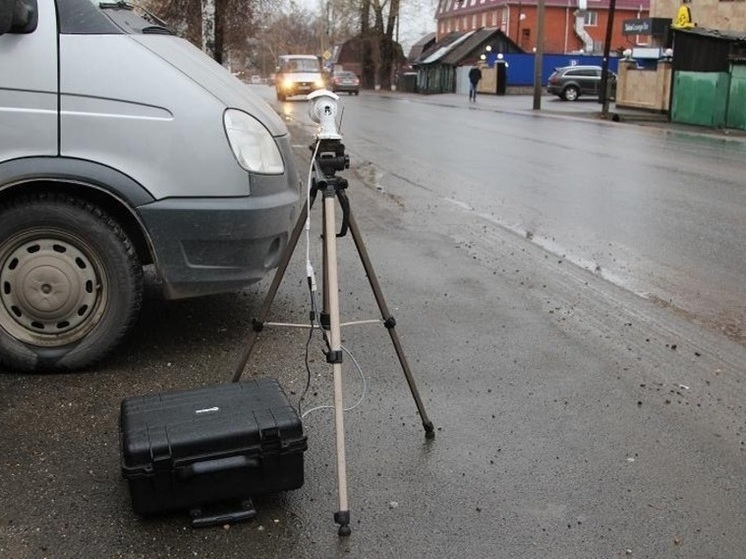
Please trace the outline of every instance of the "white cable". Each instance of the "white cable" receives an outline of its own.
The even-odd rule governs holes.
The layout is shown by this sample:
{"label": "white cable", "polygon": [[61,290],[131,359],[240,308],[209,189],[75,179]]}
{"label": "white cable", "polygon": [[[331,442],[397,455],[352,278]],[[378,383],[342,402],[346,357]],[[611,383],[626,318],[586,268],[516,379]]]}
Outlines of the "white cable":
{"label": "white cable", "polygon": [[[356,368],[361,379],[362,385],[363,386],[361,395],[358,400],[352,407],[342,409],[346,412],[353,410],[359,406],[365,398],[367,390],[367,382],[361,367],[351,352],[343,346],[341,348],[352,360]],[[330,405],[322,405],[309,409],[302,414],[301,419],[305,418],[309,413],[315,411],[323,409],[334,409],[334,406]]]}
{"label": "white cable", "polygon": [[316,292],[317,287],[314,269],[311,263],[310,252],[310,225],[311,203],[311,197],[312,175],[316,158],[320,145],[320,140],[317,139],[315,147],[312,155],[307,177],[307,188],[306,207],[307,213],[305,225],[306,245],[306,275],[310,282],[312,292]]}

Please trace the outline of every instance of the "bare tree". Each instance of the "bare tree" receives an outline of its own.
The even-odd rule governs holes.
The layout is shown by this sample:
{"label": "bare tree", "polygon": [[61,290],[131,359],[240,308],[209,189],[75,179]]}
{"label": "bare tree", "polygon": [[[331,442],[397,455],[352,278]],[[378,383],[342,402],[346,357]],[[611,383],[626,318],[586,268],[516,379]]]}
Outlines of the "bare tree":
{"label": "bare tree", "polygon": [[255,26],[255,33],[246,39],[249,46],[248,61],[265,76],[274,71],[279,56],[283,54],[293,54],[318,53],[319,43],[317,32],[319,18],[296,5],[292,3],[283,11],[276,11],[263,14]]}
{"label": "bare tree", "polygon": [[400,0],[362,0],[361,9],[361,31],[360,36],[364,43],[363,48],[363,82],[368,87],[372,86],[387,88],[391,85],[394,72],[398,62],[403,58],[400,47],[394,41],[394,31],[398,23]]}
{"label": "bare tree", "polygon": [[199,47],[211,52],[212,56],[220,63],[232,52],[239,59],[246,54],[247,47],[246,42],[247,37],[255,35],[258,16],[263,13],[273,12],[281,6],[281,0],[141,0],[147,8],[169,24],[177,33]]}
{"label": "bare tree", "polygon": [[[241,60],[266,74],[274,67],[280,54],[302,52],[323,55],[323,50],[355,36],[361,41],[363,81],[365,87],[389,87],[397,66],[403,55],[397,43],[401,3],[410,8],[422,3],[432,5],[432,0],[318,0],[318,12],[311,13],[295,0],[140,0],[152,11],[167,22],[180,34],[195,44],[208,50],[212,47],[215,59],[222,63],[224,59]],[[210,22],[202,23],[206,16],[209,21],[214,2],[214,41],[203,31],[203,27],[210,32]],[[203,10],[203,1],[207,4],[208,11]]]}

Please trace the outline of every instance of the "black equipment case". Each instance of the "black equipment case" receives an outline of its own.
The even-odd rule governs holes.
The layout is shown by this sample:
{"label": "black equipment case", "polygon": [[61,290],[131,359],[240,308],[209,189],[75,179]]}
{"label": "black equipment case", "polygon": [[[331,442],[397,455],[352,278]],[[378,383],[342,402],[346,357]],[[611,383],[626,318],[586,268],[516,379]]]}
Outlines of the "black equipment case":
{"label": "black equipment case", "polygon": [[250,501],[251,496],[300,488],[304,482],[303,453],[308,447],[300,419],[277,381],[268,377],[255,380],[192,390],[127,398],[121,402],[120,431],[122,458],[122,475],[128,482],[134,511],[140,515],[179,510],[190,510],[196,517],[201,506],[217,503]]}

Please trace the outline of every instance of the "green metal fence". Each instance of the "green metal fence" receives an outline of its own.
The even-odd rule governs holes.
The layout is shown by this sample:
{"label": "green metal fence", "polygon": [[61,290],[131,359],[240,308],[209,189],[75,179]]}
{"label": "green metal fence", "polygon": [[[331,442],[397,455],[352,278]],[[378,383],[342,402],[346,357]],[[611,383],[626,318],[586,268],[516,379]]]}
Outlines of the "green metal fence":
{"label": "green metal fence", "polygon": [[671,108],[671,121],[679,123],[715,127],[721,127],[725,126],[729,92],[730,76],[725,72],[698,72],[676,71],[674,81],[674,91]]}
{"label": "green metal fence", "polygon": [[746,130],[746,65],[740,64],[736,65],[732,63],[731,68],[730,85],[726,118],[726,127],[735,129]]}

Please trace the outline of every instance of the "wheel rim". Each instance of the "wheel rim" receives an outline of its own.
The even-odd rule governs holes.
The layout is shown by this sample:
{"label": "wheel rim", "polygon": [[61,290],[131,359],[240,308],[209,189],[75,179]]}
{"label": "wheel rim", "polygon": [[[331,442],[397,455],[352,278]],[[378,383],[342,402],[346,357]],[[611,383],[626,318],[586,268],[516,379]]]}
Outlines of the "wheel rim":
{"label": "wheel rim", "polygon": [[107,300],[107,283],[103,264],[98,256],[78,237],[62,231],[37,229],[17,236],[0,248],[0,325],[11,335],[21,341],[35,345],[50,347],[63,346],[83,338],[98,322]]}
{"label": "wheel rim", "polygon": [[570,101],[574,101],[578,96],[577,91],[575,88],[571,87],[566,90],[565,95],[566,100]]}

